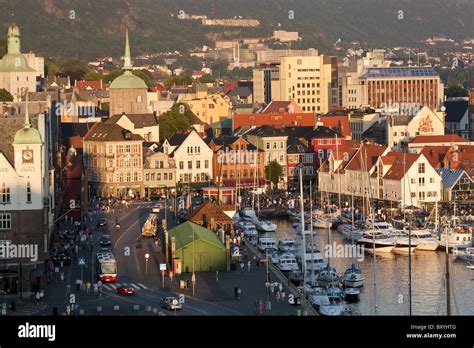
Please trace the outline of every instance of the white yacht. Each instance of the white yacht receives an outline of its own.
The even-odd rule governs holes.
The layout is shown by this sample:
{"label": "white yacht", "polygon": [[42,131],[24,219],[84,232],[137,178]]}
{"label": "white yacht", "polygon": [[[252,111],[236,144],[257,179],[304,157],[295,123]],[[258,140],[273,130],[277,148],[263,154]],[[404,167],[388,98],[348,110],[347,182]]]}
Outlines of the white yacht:
{"label": "white yacht", "polygon": [[461,248],[455,247],[452,250],[452,252],[456,259],[457,259],[470,262],[474,262],[474,247]]}
{"label": "white yacht", "polygon": [[393,252],[398,253],[409,253],[410,251],[410,243],[411,245],[411,252],[415,252],[414,251],[417,245],[417,241],[412,235],[411,239],[407,231],[399,230],[393,230],[389,232],[388,233],[390,239],[394,242],[395,246],[393,250]]}
{"label": "white yacht", "polygon": [[299,266],[298,264],[295,256],[290,254],[284,254],[279,257],[279,263],[278,261],[277,267],[283,272],[295,271],[299,270]]}
{"label": "white yacht", "polygon": [[278,241],[278,249],[283,252],[293,252],[295,251],[297,246],[296,244],[296,240],[293,238],[289,237],[285,237]]}
{"label": "white yacht", "polygon": [[325,316],[338,316],[342,315],[343,311],[343,302],[340,296],[328,296],[328,300],[327,302],[325,301],[320,304],[318,311],[319,314]]}
{"label": "white yacht", "polygon": [[304,255],[305,263],[305,267],[306,271],[319,271],[325,267],[326,265],[322,256],[321,252],[318,250],[314,250],[311,252],[312,251],[307,251]]}
{"label": "white yacht", "polygon": [[366,251],[372,252],[375,247],[375,253],[390,253],[395,248],[395,244],[392,240],[387,233],[380,231],[373,230],[371,231],[366,231],[363,235],[357,242],[357,244],[364,246]]}
{"label": "white yacht", "polygon": [[313,287],[311,288],[311,292],[308,296],[308,300],[311,304],[318,311],[322,303],[323,304],[329,304],[329,300],[326,287],[319,286],[317,287]]}
{"label": "white yacht", "polygon": [[343,276],[343,281],[344,286],[349,287],[362,287],[364,284],[365,279],[361,272],[360,268],[358,267],[354,264],[352,264],[351,267],[346,270]]}
{"label": "white yacht", "polygon": [[252,222],[254,223],[257,229],[258,230],[264,232],[275,232],[277,228],[277,224],[273,222],[264,220],[261,220],[257,218],[255,218]]}
{"label": "white yacht", "polygon": [[272,238],[259,238],[258,242],[257,243],[257,247],[260,251],[264,252],[268,249],[276,249],[276,241]]}
{"label": "white yacht", "polygon": [[358,240],[363,236],[364,231],[353,226],[349,224],[343,224],[338,227],[337,231],[343,234],[345,240],[352,241],[352,240],[356,242]]}
{"label": "white yacht", "polygon": [[316,278],[317,282],[319,286],[325,286],[327,287],[333,285],[339,284],[340,278],[335,269],[330,267],[331,266],[327,265],[326,268],[322,269],[318,274]]}
{"label": "white yacht", "polygon": [[435,237],[431,234],[429,230],[425,229],[412,229],[411,232],[412,236],[416,241],[416,250],[427,251],[434,251],[438,248],[439,244]]}
{"label": "white yacht", "polygon": [[455,247],[465,246],[469,246],[471,243],[472,233],[466,225],[460,225],[450,229],[447,233],[440,233],[438,236],[439,244],[439,248],[444,249],[446,248],[446,244],[448,244],[448,249],[451,249]]}
{"label": "white yacht", "polygon": [[255,219],[257,219],[257,216],[254,209],[252,208],[245,208],[240,211],[240,216],[242,220],[248,221],[252,221]]}

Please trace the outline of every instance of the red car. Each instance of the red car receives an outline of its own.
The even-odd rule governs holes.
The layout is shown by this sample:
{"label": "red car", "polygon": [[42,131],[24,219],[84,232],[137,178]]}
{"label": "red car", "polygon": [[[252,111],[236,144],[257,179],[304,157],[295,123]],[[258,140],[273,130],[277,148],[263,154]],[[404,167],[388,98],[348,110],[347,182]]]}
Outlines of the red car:
{"label": "red car", "polygon": [[117,293],[121,295],[134,295],[135,293],[135,289],[129,286],[123,285],[116,288]]}

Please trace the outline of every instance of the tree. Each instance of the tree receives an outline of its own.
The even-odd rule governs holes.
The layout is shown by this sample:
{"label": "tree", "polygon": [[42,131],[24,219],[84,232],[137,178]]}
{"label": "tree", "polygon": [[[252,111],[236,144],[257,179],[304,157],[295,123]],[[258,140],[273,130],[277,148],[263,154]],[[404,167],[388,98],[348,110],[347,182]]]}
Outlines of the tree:
{"label": "tree", "polygon": [[200,79],[199,77],[199,82],[202,83],[215,83],[216,81],[211,75],[207,74],[203,75]]}
{"label": "tree", "polygon": [[445,93],[446,97],[450,98],[455,97],[464,97],[468,95],[466,90],[460,85],[451,85],[446,88]]}
{"label": "tree", "polygon": [[3,89],[0,89],[0,102],[10,102],[14,99],[11,93],[5,89],[1,88]]}
{"label": "tree", "polygon": [[79,80],[83,79],[84,75],[89,71],[88,64],[85,62],[78,59],[72,58],[65,60],[61,65],[61,71],[60,75],[66,77],[64,76],[69,76],[73,80]]}
{"label": "tree", "polygon": [[183,103],[178,103],[173,106],[170,110],[164,113],[159,117],[158,121],[160,129],[160,141],[168,138],[177,132],[188,130],[192,128],[192,124],[194,116],[188,105]]}
{"label": "tree", "polygon": [[53,77],[59,74],[60,70],[60,67],[54,62],[50,61],[46,63],[46,65],[45,74],[50,77]]}
{"label": "tree", "polygon": [[7,41],[6,37],[2,37],[4,36],[0,37],[0,57],[3,57],[7,52]]}
{"label": "tree", "polygon": [[265,176],[267,180],[271,182],[275,186],[277,186],[280,178],[283,174],[283,169],[281,165],[275,160],[272,160],[265,168]]}
{"label": "tree", "polygon": [[149,87],[153,85],[154,85],[155,81],[153,75],[147,70],[143,70],[143,69],[141,70],[133,70],[132,73],[136,76],[140,77],[146,84]]}
{"label": "tree", "polygon": [[111,82],[116,78],[120,76],[123,72],[121,69],[116,69],[112,71],[109,74],[105,75],[104,74],[103,80],[105,83],[109,83]]}
{"label": "tree", "polygon": [[179,86],[188,85],[192,84],[192,80],[190,77],[186,76],[169,76],[164,82],[164,86],[168,88],[174,87],[175,86]]}
{"label": "tree", "polygon": [[91,71],[85,74],[83,78],[85,79],[83,80],[101,80],[105,77],[100,73]]}

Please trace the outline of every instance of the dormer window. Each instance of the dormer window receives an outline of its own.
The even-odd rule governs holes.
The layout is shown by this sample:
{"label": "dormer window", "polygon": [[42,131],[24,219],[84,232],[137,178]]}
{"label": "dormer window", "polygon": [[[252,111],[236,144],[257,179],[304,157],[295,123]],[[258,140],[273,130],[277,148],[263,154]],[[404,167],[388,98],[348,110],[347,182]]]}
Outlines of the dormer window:
{"label": "dormer window", "polygon": [[33,202],[32,201],[31,192],[31,184],[29,181],[27,184],[27,198],[26,202],[29,203]]}

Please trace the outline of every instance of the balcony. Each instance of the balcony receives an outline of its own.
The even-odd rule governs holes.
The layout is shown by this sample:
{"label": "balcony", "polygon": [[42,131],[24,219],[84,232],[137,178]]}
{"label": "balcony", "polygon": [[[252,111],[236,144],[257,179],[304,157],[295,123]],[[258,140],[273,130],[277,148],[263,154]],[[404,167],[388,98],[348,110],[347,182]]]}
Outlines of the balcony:
{"label": "balcony", "polygon": [[115,170],[115,168],[113,167],[107,167],[106,170],[108,172],[114,172]]}

